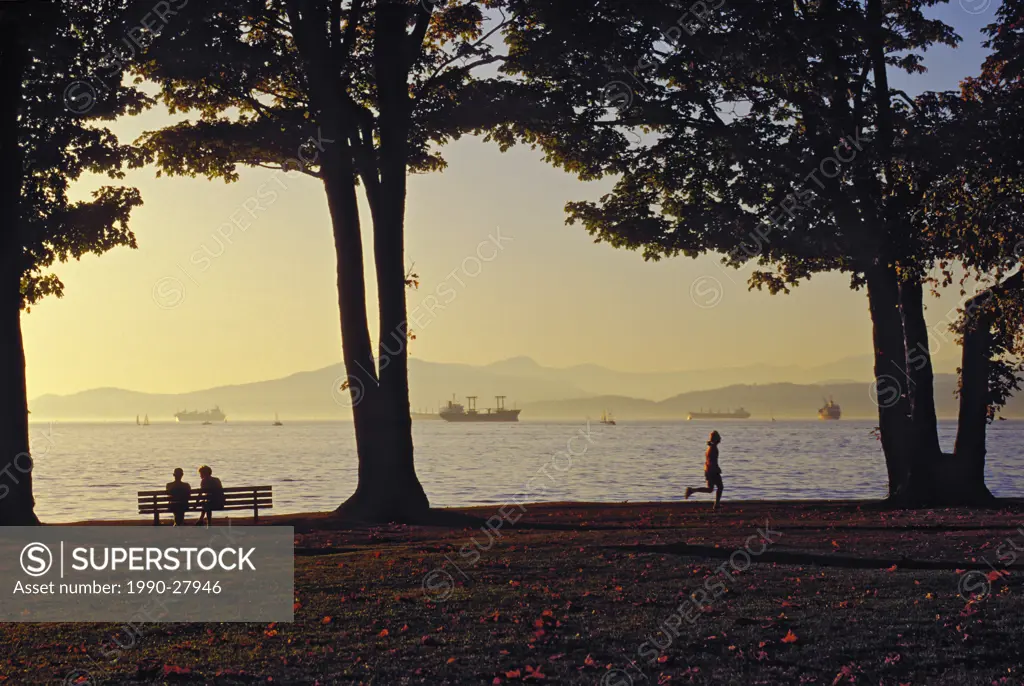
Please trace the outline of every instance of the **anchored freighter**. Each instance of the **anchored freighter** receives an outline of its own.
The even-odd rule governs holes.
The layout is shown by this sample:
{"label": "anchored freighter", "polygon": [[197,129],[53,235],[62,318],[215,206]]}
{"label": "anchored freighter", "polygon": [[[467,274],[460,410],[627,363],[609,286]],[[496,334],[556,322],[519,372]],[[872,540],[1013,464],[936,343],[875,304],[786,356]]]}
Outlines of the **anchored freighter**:
{"label": "anchored freighter", "polygon": [[467,407],[455,402],[453,395],[453,400],[447,402],[446,406],[440,410],[439,415],[442,419],[451,422],[517,422],[521,409],[505,409],[504,404],[505,396],[496,396],[496,408],[486,408],[482,410],[476,410],[476,404],[477,396],[467,396]]}

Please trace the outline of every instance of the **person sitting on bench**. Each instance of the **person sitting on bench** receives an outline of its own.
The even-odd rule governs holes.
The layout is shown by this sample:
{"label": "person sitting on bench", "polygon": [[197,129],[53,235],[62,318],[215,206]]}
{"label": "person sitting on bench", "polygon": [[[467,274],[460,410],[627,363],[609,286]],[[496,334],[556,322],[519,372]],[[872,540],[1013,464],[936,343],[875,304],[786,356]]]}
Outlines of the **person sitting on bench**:
{"label": "person sitting on bench", "polygon": [[196,525],[202,525],[205,521],[208,528],[212,522],[212,511],[222,509],[225,504],[225,497],[222,484],[219,478],[212,476],[212,469],[208,466],[204,465],[199,468],[198,472],[201,477],[200,494],[201,513]]}
{"label": "person sitting on bench", "polygon": [[185,514],[188,508],[191,494],[191,488],[190,484],[182,480],[184,472],[179,466],[173,470],[174,481],[170,482],[166,485],[166,490],[169,495],[170,510],[174,518],[174,526],[183,526],[185,519]]}

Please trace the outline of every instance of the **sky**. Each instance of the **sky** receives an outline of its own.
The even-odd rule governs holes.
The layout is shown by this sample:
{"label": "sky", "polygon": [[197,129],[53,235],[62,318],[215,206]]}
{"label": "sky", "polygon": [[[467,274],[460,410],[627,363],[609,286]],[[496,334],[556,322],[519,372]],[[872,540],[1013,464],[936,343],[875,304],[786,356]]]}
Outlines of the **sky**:
{"label": "sky", "polygon": [[[678,370],[763,363],[813,365],[871,353],[871,332],[865,293],[850,291],[846,276],[820,275],[785,297],[746,291],[746,271],[725,270],[715,256],[644,262],[639,254],[596,243],[581,227],[564,225],[566,201],[597,199],[610,183],[584,183],[542,161],[541,152],[520,146],[505,153],[477,138],[466,138],[444,148],[447,170],[411,178],[407,208],[406,261],[420,277],[420,289],[409,293],[412,356],[431,361],[484,364],[523,354],[555,368],[588,362],[626,371]],[[65,285],[65,297],[47,299],[23,316],[29,397],[104,387],[170,393],[269,379],[340,363],[341,349],[333,242],[324,193],[319,181],[293,171],[285,175],[262,169],[243,169],[237,183],[184,178],[156,178],[153,168],[131,172],[123,183],[139,187],[145,203],[131,218],[139,249],[120,248],[55,268]],[[995,0],[954,0],[931,13],[954,26],[965,40],[956,51],[940,47],[926,54],[927,74],[913,79],[891,72],[891,86],[911,92],[956,88],[959,79],[976,73],[985,53],[979,28],[995,20]],[[952,294],[929,303],[928,320],[948,341],[935,351],[940,367],[953,367],[958,353],[941,324],[959,300]],[[114,130],[125,140],[169,122],[167,115],[156,110],[115,123]],[[365,250],[372,331],[376,330],[372,259]]]}

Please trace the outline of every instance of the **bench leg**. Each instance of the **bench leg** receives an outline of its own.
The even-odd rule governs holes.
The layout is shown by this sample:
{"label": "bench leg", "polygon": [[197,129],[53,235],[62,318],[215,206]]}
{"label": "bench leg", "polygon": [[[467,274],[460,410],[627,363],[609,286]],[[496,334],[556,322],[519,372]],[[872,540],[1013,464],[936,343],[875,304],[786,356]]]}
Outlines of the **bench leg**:
{"label": "bench leg", "polygon": [[153,524],[154,526],[158,526],[160,525],[159,518],[159,513],[158,511],[154,511],[153,516]]}
{"label": "bench leg", "polygon": [[259,513],[259,509],[257,504],[254,507],[254,523],[258,522]]}

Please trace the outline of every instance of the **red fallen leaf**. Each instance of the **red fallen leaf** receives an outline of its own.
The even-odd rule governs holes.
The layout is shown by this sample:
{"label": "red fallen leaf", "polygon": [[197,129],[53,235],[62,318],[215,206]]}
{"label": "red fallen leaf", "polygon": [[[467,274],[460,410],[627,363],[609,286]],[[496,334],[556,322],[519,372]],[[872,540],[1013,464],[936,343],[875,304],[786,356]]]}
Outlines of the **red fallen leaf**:
{"label": "red fallen leaf", "polygon": [[502,655],[508,655],[510,654],[508,650],[502,649],[502,650],[498,652]]}
{"label": "red fallen leaf", "polygon": [[299,602],[295,602],[293,605],[293,611],[297,611],[302,608],[302,604]]}
{"label": "red fallen leaf", "polygon": [[321,624],[326,625],[331,623],[332,621],[332,617],[330,616],[324,616],[321,621]]}
{"label": "red fallen leaf", "polygon": [[895,572],[897,569],[897,565],[895,564],[891,567],[886,569],[885,571],[890,572]]}
{"label": "red fallen leaf", "polygon": [[439,642],[435,638],[429,635],[425,635],[421,637],[421,644],[427,646],[437,646]]}
{"label": "red fallen leaf", "polygon": [[523,679],[524,681],[528,679],[532,679],[541,680],[547,678],[542,672],[539,665],[535,668],[531,667],[530,665],[526,665],[527,675]]}
{"label": "red fallen leaf", "polygon": [[389,636],[389,632],[387,628],[383,629],[382,629],[378,635],[378,637],[385,637]]}
{"label": "red fallen leaf", "polygon": [[520,670],[510,670],[505,673],[505,676],[509,679],[517,679],[521,677],[521,673]]}
{"label": "red fallen leaf", "polygon": [[657,662],[662,664],[667,663],[669,659],[669,655],[662,655],[657,658]]}
{"label": "red fallen leaf", "polygon": [[163,669],[163,673],[165,677],[172,675],[186,676],[191,674],[192,670],[190,668],[182,667],[175,665],[164,665]]}
{"label": "red fallen leaf", "polygon": [[797,635],[795,635],[790,629],[785,636],[781,640],[782,642],[787,643],[795,643],[798,639]]}
{"label": "red fallen leaf", "polygon": [[559,653],[550,656],[548,661],[556,661],[564,657],[564,653]]}
{"label": "red fallen leaf", "polygon": [[585,658],[584,665],[590,667],[597,667],[597,664],[589,653]]}
{"label": "red fallen leaf", "polygon": [[995,571],[987,573],[986,577],[988,581],[993,582],[999,580],[1003,576],[1004,572]]}
{"label": "red fallen leaf", "polygon": [[400,632],[404,633],[404,632],[408,631],[409,627],[407,624],[405,624],[400,628]]}
{"label": "red fallen leaf", "polygon": [[265,636],[269,638],[278,635],[278,632],[275,628],[274,630],[269,630],[264,632]]}
{"label": "red fallen leaf", "polygon": [[500,677],[495,677],[492,681],[492,685],[495,686],[499,685],[503,683]]}
{"label": "red fallen leaf", "polygon": [[455,662],[456,662],[456,657],[450,657],[446,662],[446,664],[451,664]]}

